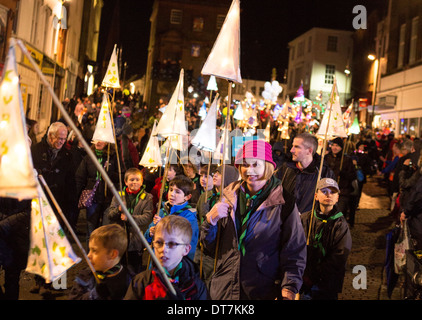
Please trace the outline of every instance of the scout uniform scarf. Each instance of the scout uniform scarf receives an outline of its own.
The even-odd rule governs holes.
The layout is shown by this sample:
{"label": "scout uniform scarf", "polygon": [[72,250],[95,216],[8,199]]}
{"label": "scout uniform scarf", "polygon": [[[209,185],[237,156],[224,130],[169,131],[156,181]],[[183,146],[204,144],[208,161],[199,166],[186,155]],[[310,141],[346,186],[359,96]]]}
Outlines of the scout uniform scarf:
{"label": "scout uniform scarf", "polygon": [[333,221],[343,216],[342,212],[339,212],[333,215],[329,216],[323,218],[317,215],[316,208],[313,213],[315,218],[320,221],[322,222],[317,229],[315,234],[314,239],[313,247],[319,249],[323,257],[325,257],[326,253],[326,251],[322,243],[322,240],[323,232],[325,228],[330,221]]}
{"label": "scout uniform scarf", "polygon": [[267,182],[263,188],[254,195],[252,197],[247,191],[247,189],[239,188],[237,208],[236,210],[235,217],[237,232],[239,239],[238,249],[239,249],[244,257],[245,253],[245,245],[244,241],[246,236],[250,217],[263,202],[268,196],[273,189],[281,183],[281,181],[273,176]]}

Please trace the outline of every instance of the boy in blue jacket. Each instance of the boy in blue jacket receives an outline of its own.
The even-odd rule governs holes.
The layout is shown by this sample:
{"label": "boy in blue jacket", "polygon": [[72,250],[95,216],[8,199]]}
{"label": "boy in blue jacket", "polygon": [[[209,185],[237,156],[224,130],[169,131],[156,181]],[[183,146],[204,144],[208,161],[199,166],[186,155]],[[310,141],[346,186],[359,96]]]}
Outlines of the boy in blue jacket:
{"label": "boy in blue jacket", "polygon": [[199,235],[199,227],[198,225],[196,209],[192,208],[188,203],[192,195],[193,187],[193,181],[186,176],[180,175],[170,181],[169,187],[168,200],[158,214],[154,215],[153,221],[145,233],[145,237],[148,242],[151,243],[154,236],[155,228],[156,224],[164,217],[168,215],[178,215],[187,219],[190,223],[192,228],[191,249],[187,256],[193,260]]}

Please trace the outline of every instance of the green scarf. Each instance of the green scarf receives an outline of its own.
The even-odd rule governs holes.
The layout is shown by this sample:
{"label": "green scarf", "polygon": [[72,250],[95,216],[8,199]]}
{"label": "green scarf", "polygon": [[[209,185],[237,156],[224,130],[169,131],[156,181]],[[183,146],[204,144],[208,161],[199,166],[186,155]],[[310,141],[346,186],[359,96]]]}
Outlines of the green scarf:
{"label": "green scarf", "polygon": [[[104,152],[103,150],[99,150],[95,149],[95,153],[97,157],[97,159],[102,166],[103,163],[103,156]],[[102,179],[101,178],[101,175],[99,171],[97,169],[96,178],[98,180]]]}
{"label": "green scarf", "polygon": [[134,209],[137,204],[138,203],[140,198],[144,193],[146,186],[142,186],[139,192],[135,194],[128,192],[128,190],[126,187],[126,193],[125,191],[126,198],[127,208],[130,214],[133,214]]}
{"label": "green scarf", "polygon": [[249,195],[249,193],[243,191],[242,188],[239,188],[237,207],[235,217],[237,232],[239,239],[239,243],[238,248],[241,252],[244,257],[245,253],[245,247],[244,240],[246,236],[250,217],[269,195],[273,189],[277,187],[281,182],[278,178],[272,176],[265,185],[259,192],[252,196]]}
{"label": "green scarf", "polygon": [[323,231],[328,223],[329,221],[333,221],[343,216],[342,212],[339,212],[334,215],[330,216],[329,216],[325,219],[317,216],[317,213],[315,209],[313,213],[314,217],[322,222],[321,224],[316,232],[314,239],[315,242],[313,244],[314,248],[318,248],[322,254],[324,258],[326,254],[326,251],[324,247],[323,248],[322,239]]}

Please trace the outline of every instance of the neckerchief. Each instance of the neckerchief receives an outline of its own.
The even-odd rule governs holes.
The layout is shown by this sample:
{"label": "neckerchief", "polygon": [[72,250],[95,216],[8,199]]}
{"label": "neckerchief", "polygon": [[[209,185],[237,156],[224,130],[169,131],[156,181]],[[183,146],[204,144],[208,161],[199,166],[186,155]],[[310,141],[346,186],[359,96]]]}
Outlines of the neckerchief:
{"label": "neckerchief", "polygon": [[323,222],[320,226],[319,226],[314,238],[314,245],[313,243],[314,248],[318,248],[321,252],[323,256],[324,257],[325,257],[326,251],[324,247],[323,246],[321,239],[322,239],[323,231],[325,227],[329,221],[335,220],[343,216],[342,212],[339,212],[334,215],[330,216],[325,219],[317,216],[316,208],[313,213],[315,218]]}
{"label": "neckerchief", "polygon": [[250,196],[245,187],[245,192],[239,187],[238,200],[238,204],[237,209],[235,214],[236,218],[236,226],[238,231],[239,239],[238,249],[239,249],[244,257],[245,253],[245,247],[244,240],[246,236],[248,226],[250,217],[268,196],[272,190],[282,182],[273,175],[267,182],[262,189],[257,192],[254,196]]}
{"label": "neckerchief", "polygon": [[119,263],[117,264],[111,268],[103,272],[100,271],[96,271],[96,275],[98,279],[103,280],[107,277],[111,275],[113,275],[117,273],[122,269],[122,265]]}
{"label": "neckerchief", "polygon": [[220,192],[214,187],[212,190],[212,194],[210,195],[206,201],[209,202],[209,208],[212,208],[215,204],[219,198],[220,194]]}
{"label": "neckerchief", "polygon": [[172,284],[178,284],[179,282],[179,276],[178,272],[182,267],[182,260],[177,266],[174,272],[172,277],[169,272],[164,268],[166,274],[169,280]]}
{"label": "neckerchief", "polygon": [[[95,149],[95,154],[96,152],[97,159],[102,166],[103,163],[103,152],[104,154],[103,150],[99,150]],[[101,180],[101,174],[97,169],[96,178],[97,180]]]}
{"label": "neckerchief", "polygon": [[[191,208],[193,208],[188,204],[185,206],[182,205],[185,205],[183,204],[179,206],[183,206],[182,208],[181,208],[175,212],[171,213],[171,208],[175,206],[169,206],[168,208],[168,212],[167,210],[163,210],[164,217],[170,214],[170,213],[174,215],[178,215],[182,212]],[[186,201],[185,203],[187,203]]]}
{"label": "neckerchief", "polygon": [[133,214],[134,209],[138,202],[139,202],[139,198],[143,195],[146,187],[144,186],[142,186],[142,187],[136,194],[132,192],[131,193],[127,187],[126,186],[125,192],[126,190],[125,194],[127,206],[127,208],[130,214]]}

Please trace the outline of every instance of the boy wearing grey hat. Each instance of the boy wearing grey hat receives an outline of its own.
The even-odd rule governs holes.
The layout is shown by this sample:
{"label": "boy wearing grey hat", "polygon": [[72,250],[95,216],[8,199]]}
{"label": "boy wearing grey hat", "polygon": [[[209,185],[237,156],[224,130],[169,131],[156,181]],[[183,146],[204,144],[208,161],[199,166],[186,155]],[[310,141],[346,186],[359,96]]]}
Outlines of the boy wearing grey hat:
{"label": "boy wearing grey hat", "polygon": [[342,290],[346,264],[348,256],[351,250],[352,240],[348,224],[345,218],[338,208],[337,204],[339,197],[340,190],[336,181],[330,178],[324,178],[318,181],[315,196],[315,208],[313,212],[309,211],[301,215],[302,224],[304,228],[306,237],[309,237],[309,243],[307,246],[307,263],[303,278],[303,284],[300,292],[302,299],[325,300],[338,300],[338,295]]}

